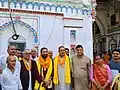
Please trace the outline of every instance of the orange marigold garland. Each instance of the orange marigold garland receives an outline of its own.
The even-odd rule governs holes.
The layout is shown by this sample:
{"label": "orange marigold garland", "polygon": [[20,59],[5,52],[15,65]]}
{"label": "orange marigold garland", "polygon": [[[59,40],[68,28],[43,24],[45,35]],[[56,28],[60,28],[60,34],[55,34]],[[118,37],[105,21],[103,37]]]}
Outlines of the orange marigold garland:
{"label": "orange marigold garland", "polygon": [[41,55],[38,59],[39,59],[39,63],[41,64],[41,68],[42,66],[44,70],[48,69],[50,64],[50,60],[51,60],[49,56],[48,56],[45,61],[42,57]]}
{"label": "orange marigold garland", "polygon": [[63,67],[64,67],[65,62],[66,60],[66,56],[64,56],[61,60],[59,56],[58,59],[58,64]]}

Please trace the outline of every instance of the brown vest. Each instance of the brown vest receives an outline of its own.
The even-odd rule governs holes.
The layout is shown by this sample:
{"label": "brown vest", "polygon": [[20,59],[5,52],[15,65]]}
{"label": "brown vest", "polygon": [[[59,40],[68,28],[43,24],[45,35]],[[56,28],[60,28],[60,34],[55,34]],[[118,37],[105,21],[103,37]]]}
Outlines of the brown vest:
{"label": "brown vest", "polygon": [[[29,84],[29,72],[26,68],[23,62],[23,60],[20,61],[21,64],[21,68],[20,77],[23,89],[24,90],[28,90]],[[41,75],[39,75],[36,63],[35,61],[31,60],[31,64],[32,62],[31,67],[31,78],[32,82],[31,80],[32,84],[32,90],[34,90],[35,79],[36,80],[40,83],[42,82],[42,78]]]}

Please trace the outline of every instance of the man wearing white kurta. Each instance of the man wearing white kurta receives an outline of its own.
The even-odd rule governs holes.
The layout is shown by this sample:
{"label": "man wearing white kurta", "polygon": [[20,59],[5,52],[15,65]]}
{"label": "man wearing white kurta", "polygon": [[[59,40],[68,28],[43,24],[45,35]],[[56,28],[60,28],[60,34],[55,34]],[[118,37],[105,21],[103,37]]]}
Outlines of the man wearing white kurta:
{"label": "man wearing white kurta", "polygon": [[0,81],[2,89],[3,90],[22,90],[22,87],[20,79],[19,74],[16,70],[15,66],[16,64],[16,58],[13,56],[8,56],[7,59],[6,63],[7,61],[7,66],[3,71],[3,72],[0,76]]}
{"label": "man wearing white kurta", "polygon": [[60,46],[59,49],[59,55],[55,57],[54,62],[54,74],[53,81],[55,85],[55,90],[71,90],[70,87],[71,82],[70,67],[70,62],[69,57],[65,54],[65,50],[64,46]]}
{"label": "man wearing white kurta", "polygon": [[37,54],[37,49],[36,48],[32,48],[31,51],[31,60],[37,61],[36,60],[38,59]]}
{"label": "man wearing white kurta", "polygon": [[21,68],[20,63],[18,59],[15,55],[16,51],[16,47],[12,45],[9,45],[8,48],[7,52],[9,53],[6,55],[4,55],[0,56],[0,70],[3,70],[7,67],[6,60],[8,56],[14,56],[16,59],[16,63],[15,67],[17,72],[20,74],[20,66]]}
{"label": "man wearing white kurta", "polygon": [[29,50],[25,50],[23,53],[23,58],[20,62],[21,66],[20,76],[21,82],[23,89],[24,90],[34,90],[35,81],[37,80],[39,84],[40,83],[43,81],[41,80],[43,80],[41,75],[39,75],[39,73],[37,69],[37,65],[36,62],[30,59],[30,54],[31,54]]}
{"label": "man wearing white kurta", "polygon": [[[1,55],[0,58],[0,72],[1,74],[3,70],[7,67],[6,60],[8,56],[15,56],[16,60],[16,65],[15,66],[16,70],[17,74],[18,72],[20,76],[20,69],[21,65],[20,67],[20,62],[19,62],[17,57],[15,55],[16,51],[16,47],[12,45],[9,45],[7,50],[8,54],[6,55]],[[1,90],[1,86],[0,89]]]}

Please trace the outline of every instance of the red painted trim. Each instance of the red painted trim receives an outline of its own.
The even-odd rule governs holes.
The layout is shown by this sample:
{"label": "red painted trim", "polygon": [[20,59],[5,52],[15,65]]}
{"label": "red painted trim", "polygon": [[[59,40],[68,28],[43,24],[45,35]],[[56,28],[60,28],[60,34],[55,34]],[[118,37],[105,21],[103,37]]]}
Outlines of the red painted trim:
{"label": "red painted trim", "polygon": [[[36,14],[49,15],[61,16],[65,16],[63,14],[59,13],[46,12],[36,11],[23,10],[15,9],[11,9],[12,12],[24,13],[31,14]],[[5,8],[0,8],[0,11],[3,12],[9,12],[9,9]]]}
{"label": "red painted trim", "polygon": [[64,26],[64,28],[82,28],[84,27],[76,26]]}
{"label": "red painted trim", "polygon": [[82,20],[84,19],[76,18],[69,18],[65,17],[62,19],[71,20]]}

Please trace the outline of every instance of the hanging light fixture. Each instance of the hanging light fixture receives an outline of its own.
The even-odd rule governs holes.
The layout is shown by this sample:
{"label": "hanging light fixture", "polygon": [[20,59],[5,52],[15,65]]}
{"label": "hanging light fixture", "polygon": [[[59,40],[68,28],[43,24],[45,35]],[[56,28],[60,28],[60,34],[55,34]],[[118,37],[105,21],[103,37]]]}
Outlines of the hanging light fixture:
{"label": "hanging light fixture", "polygon": [[16,34],[15,33],[12,37],[13,40],[17,40],[19,37],[20,36]]}
{"label": "hanging light fixture", "polygon": [[11,6],[11,0],[8,0],[8,8],[10,13],[10,17],[12,25],[12,26],[14,33],[12,37],[13,40],[17,40],[19,37],[19,35],[17,35],[16,31],[13,20],[11,13],[11,9],[10,4]]}

